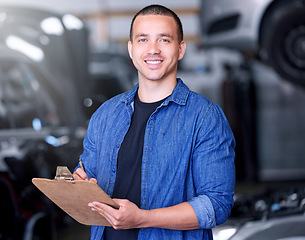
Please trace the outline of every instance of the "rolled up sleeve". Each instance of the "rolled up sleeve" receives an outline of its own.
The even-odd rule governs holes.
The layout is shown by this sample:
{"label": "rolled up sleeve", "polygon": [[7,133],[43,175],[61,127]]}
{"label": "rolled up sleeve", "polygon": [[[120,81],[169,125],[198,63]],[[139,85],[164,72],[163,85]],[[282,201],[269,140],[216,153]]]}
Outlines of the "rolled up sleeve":
{"label": "rolled up sleeve", "polygon": [[197,216],[200,228],[208,229],[225,222],[229,216],[234,203],[233,199],[235,184],[235,172],[234,159],[235,155],[234,151],[235,145],[235,140],[229,125],[221,109],[217,105],[211,104],[210,108],[204,115],[203,120],[198,131],[193,157],[193,180],[194,180],[196,196],[189,201]]}
{"label": "rolled up sleeve", "polygon": [[199,228],[204,229],[210,229],[216,226],[215,218],[215,214],[213,206],[210,200],[207,196],[203,195],[199,195],[201,196],[196,197],[189,201],[190,204],[194,210],[197,216],[198,221],[199,225]]}

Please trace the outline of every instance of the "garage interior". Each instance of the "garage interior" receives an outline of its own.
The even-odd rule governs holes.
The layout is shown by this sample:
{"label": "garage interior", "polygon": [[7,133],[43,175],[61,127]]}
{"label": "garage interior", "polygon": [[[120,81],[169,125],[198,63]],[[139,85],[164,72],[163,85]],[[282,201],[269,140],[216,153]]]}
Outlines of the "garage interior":
{"label": "garage interior", "polygon": [[[0,239],[34,239],[33,232],[38,231],[36,239],[89,239],[90,227],[79,224],[34,190],[30,180],[34,177],[54,178],[56,165],[66,164],[72,171],[77,164],[85,131],[85,125],[96,108],[108,99],[119,93],[130,90],[137,82],[137,74],[130,61],[127,52],[130,20],[138,10],[151,3],[150,1],[94,0],[85,1],[33,0],[0,0],[0,114],[0,190],[1,194],[0,229]],[[180,1],[169,1],[154,1],[169,7],[180,16],[184,28],[187,51],[183,60],[179,63],[178,76],[194,91],[210,99],[224,110],[236,138],[236,183],[235,206],[228,221],[214,230],[214,240],[249,240],[253,239],[268,240],[305,240],[305,233],[302,226],[305,222],[305,110],[305,68],[304,64],[305,28],[305,2],[301,1],[303,5],[298,8],[304,14],[300,21],[299,36],[296,41],[300,43],[295,51],[301,60],[299,64],[301,72],[297,77],[288,77],[264,59],[264,52],[259,57],[248,51],[242,51],[220,44],[206,46],[201,19],[202,8],[206,7],[205,2],[200,0]],[[53,32],[46,38],[39,38],[40,45],[45,47],[44,56],[37,50],[36,60],[26,61],[24,55],[31,59],[24,49],[29,49],[30,45],[22,49],[10,48],[18,39],[9,37],[16,29],[26,37],[37,38],[40,30],[35,31],[36,23],[22,28],[20,27],[29,17],[17,19],[12,25],[7,25],[6,18],[10,13],[20,17],[23,10],[14,10],[20,7],[30,8],[32,12],[44,11],[52,13],[48,18],[63,16],[72,21],[72,30],[61,33],[56,32],[56,22],[44,22],[55,26]],[[28,77],[28,67],[35,76],[46,79],[45,85],[41,84],[38,95],[34,98],[30,90],[25,91],[17,84],[19,76]],[[45,108],[52,113],[47,115],[44,121],[53,126],[57,124],[70,128],[42,129],[43,120],[33,119],[30,104],[35,105],[35,98],[42,99],[39,109],[43,112]],[[30,220],[34,215],[43,220],[37,226],[29,224]],[[7,107],[7,112],[23,120],[4,119]],[[15,80],[14,85],[8,85],[5,81],[10,78]],[[45,208],[52,209],[52,215],[43,212]],[[37,18],[43,19],[46,15],[34,13]],[[52,105],[47,102],[52,98],[58,99]],[[42,226],[44,233],[34,229]],[[28,130],[28,125],[35,129],[33,133]],[[54,89],[53,93],[46,93],[48,88]],[[56,105],[61,106],[57,113],[54,109]],[[13,233],[16,226],[19,234]],[[62,120],[57,114],[65,116]],[[50,232],[47,238],[44,232]],[[38,211],[42,215],[35,215]]]}

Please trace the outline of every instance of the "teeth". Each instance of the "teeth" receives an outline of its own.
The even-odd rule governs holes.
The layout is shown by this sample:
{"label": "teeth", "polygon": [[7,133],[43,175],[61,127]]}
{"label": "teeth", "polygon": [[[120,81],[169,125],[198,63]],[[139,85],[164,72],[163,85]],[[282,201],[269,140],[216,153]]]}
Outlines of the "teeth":
{"label": "teeth", "polygon": [[162,62],[163,61],[157,60],[159,61],[146,61],[147,63],[152,64],[158,64]]}

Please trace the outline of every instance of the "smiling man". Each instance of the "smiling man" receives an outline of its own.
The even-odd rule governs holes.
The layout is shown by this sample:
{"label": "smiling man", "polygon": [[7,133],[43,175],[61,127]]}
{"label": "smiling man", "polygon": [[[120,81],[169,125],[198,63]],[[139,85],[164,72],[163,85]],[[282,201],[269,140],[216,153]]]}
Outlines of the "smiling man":
{"label": "smiling man", "polygon": [[138,71],[139,83],[133,90],[119,95],[105,102],[92,116],[84,142],[84,151],[81,157],[86,167],[87,173],[77,167],[73,175],[75,179],[94,181],[121,206],[118,210],[97,201],[88,204],[91,209],[98,212],[110,222],[113,227],[92,226],[91,239],[97,240],[166,239],[212,239],[211,228],[226,221],[233,205],[233,199],[235,179],[234,158],[235,141],[228,123],[221,109],[206,98],[193,92],[177,76],[177,62],[183,58],[187,46],[183,39],[182,25],[177,15],[166,7],[158,5],[150,5],[138,12],[132,20],[128,45],[129,54]]}
{"label": "smiling man", "polygon": [[131,39],[128,44],[128,50],[133,62],[139,73],[139,82],[140,86],[138,92],[140,100],[146,102],[152,102],[160,100],[170,95],[177,83],[176,77],[178,60],[182,59],[185,52],[186,46],[185,42],[179,36],[177,23],[173,17],[165,15],[139,15],[134,19],[131,34]]}

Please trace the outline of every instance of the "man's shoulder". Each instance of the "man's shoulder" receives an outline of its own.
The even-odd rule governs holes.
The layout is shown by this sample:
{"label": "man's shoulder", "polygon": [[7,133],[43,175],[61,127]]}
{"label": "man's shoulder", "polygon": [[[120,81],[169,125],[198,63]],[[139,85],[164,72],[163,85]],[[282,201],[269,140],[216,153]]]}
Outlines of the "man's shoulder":
{"label": "man's shoulder", "polygon": [[186,102],[186,106],[188,110],[199,116],[201,116],[205,119],[210,117],[215,118],[222,118],[224,115],[222,108],[216,103],[215,103],[208,98],[198,93],[191,90],[190,90],[188,94],[188,97]]}
{"label": "man's shoulder", "polygon": [[208,108],[214,105],[215,105],[211,100],[200,94],[196,92],[190,90],[187,103],[188,104],[193,107],[198,108]]}
{"label": "man's shoulder", "polygon": [[125,93],[123,93],[118,95],[117,95],[107,100],[100,105],[95,111],[91,117],[91,121],[93,119],[100,119],[103,117],[107,116],[109,112],[115,111],[113,110],[117,108],[120,106],[120,105],[122,97]]}
{"label": "man's shoulder", "polygon": [[[127,91],[119,94],[111,98],[106,101],[100,106],[98,110],[101,109],[101,110],[105,109],[114,108],[119,107],[117,106],[123,103],[126,103],[133,101],[134,95],[134,90],[130,90],[132,91]],[[121,105],[123,106],[125,104]]]}
{"label": "man's shoulder", "polygon": [[192,91],[191,89],[189,94],[192,99],[193,97],[193,99],[204,103],[211,104],[212,102],[210,99],[194,91]]}
{"label": "man's shoulder", "polygon": [[178,82],[178,83],[173,93],[173,98],[176,102],[188,105],[196,105],[200,104],[209,105],[213,103],[207,98],[202,95],[201,95],[194,91],[190,90],[188,86],[179,78],[177,78]]}

